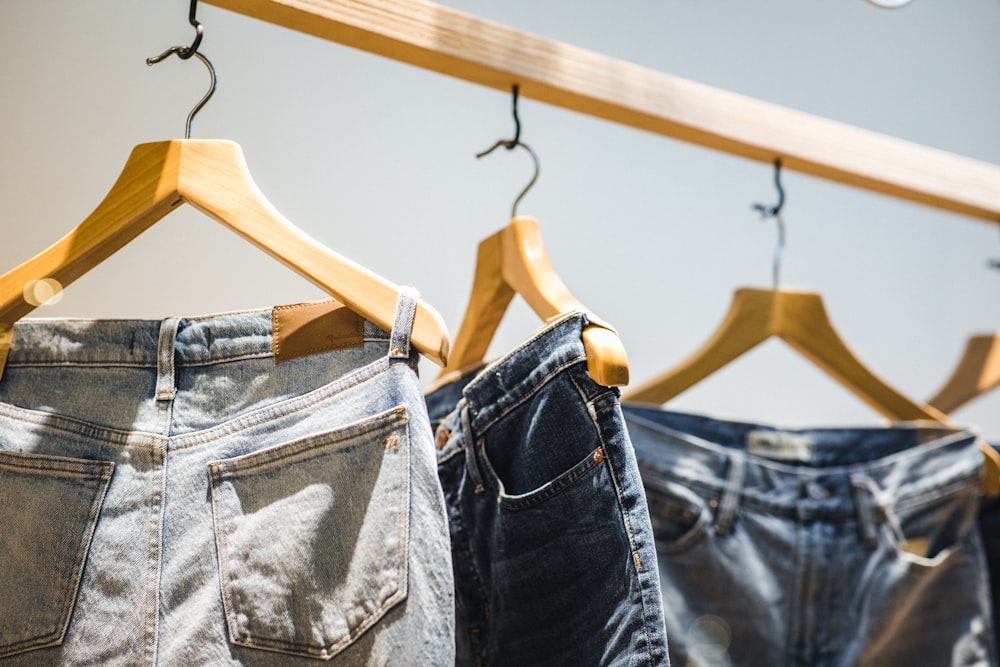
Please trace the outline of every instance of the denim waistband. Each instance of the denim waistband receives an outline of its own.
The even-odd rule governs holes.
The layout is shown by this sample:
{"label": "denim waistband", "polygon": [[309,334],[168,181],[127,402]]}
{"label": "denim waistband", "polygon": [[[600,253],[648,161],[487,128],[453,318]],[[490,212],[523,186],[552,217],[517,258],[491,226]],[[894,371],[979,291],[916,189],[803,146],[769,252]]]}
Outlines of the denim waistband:
{"label": "denim waistband", "polygon": [[[573,312],[548,324],[513,351],[482,369],[466,384],[462,392],[469,408],[471,429],[475,433],[480,433],[518,404],[545,385],[546,380],[574,364],[586,362],[586,354],[581,337],[583,329],[589,322],[585,314]],[[590,398],[584,395],[583,400]]]}
{"label": "denim waistband", "polygon": [[[744,501],[801,514],[804,504],[817,516],[855,515],[858,490],[886,501],[899,507],[977,483],[982,460],[977,434],[969,429],[937,425],[903,424],[888,427],[854,428],[784,429],[769,425],[733,421],[624,404],[623,410],[644,476],[653,485],[675,480],[720,496],[737,489]],[[757,449],[777,448],[785,459],[760,455]]]}
{"label": "denim waistband", "polygon": [[[174,342],[174,363],[179,366],[195,366],[272,355],[272,309],[267,308],[187,318],[170,318],[163,320],[113,319],[90,320],[84,319],[27,319],[15,323],[13,343],[7,361],[8,366],[79,365],[127,366],[157,366],[159,344],[164,323],[174,320],[176,324],[176,336]],[[363,333],[365,342],[387,340],[391,334],[365,319]]]}

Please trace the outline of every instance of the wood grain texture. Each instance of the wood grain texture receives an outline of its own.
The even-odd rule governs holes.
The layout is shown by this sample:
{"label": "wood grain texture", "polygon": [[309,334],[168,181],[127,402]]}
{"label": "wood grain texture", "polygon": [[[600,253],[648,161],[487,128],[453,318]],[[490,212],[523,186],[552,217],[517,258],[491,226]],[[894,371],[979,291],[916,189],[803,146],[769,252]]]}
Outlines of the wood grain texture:
{"label": "wood grain texture", "polygon": [[639,129],[762,162],[781,158],[786,169],[1000,224],[1000,166],[952,154],[693,82],[560,42],[535,36],[423,0],[204,0],[213,5],[308,34],[464,80],[502,90],[518,84],[522,96]]}

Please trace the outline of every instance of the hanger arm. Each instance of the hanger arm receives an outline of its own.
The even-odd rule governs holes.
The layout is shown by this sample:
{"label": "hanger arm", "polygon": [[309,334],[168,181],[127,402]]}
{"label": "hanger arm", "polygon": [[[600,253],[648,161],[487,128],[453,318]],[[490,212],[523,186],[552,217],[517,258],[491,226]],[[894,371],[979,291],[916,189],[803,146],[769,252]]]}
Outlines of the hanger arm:
{"label": "hanger arm", "polygon": [[514,289],[504,280],[501,268],[501,232],[493,235],[480,242],[478,248],[472,289],[468,305],[446,366],[441,370],[441,375],[463,370],[481,362],[485,359],[490,344],[509,305],[515,294]]}
{"label": "hanger arm", "polygon": [[771,319],[774,299],[770,291],[740,289],[735,292],[728,312],[712,336],[693,354],[676,366],[625,394],[624,400],[639,403],[664,404],[700,381],[706,378],[755,347],[773,335]]}
{"label": "hanger arm", "polygon": [[951,413],[979,396],[988,392],[1000,385],[1000,334],[980,334],[968,338],[962,354],[952,374],[942,387],[938,390],[928,403],[945,413]]}
{"label": "hanger arm", "polygon": [[[352,310],[389,330],[394,320],[398,287],[322,246],[287,222],[264,197],[251,177],[239,145],[228,141],[175,140],[139,145],[133,151],[117,181],[95,211],[72,232],[34,258],[0,277],[0,325],[10,326],[34,308],[22,298],[25,284],[52,277],[64,287],[118,250],[184,201],[214,218],[328,292]],[[418,350],[443,366],[450,343],[445,325],[437,313],[420,300],[417,306],[411,340]]]}
{"label": "hanger arm", "polygon": [[176,188],[178,149],[157,144],[145,144],[136,147],[129,157],[119,177],[100,204],[80,225],[44,251],[0,277],[0,325],[8,327],[37,307],[24,299],[23,290],[28,285],[41,279],[53,279],[65,287],[106,259],[180,204],[182,200]]}
{"label": "hanger arm", "polygon": [[568,312],[577,311],[586,313],[591,322],[583,329],[582,338],[587,358],[588,372],[597,383],[606,386],[623,386],[629,383],[629,370],[627,356],[618,333],[606,325],[575,298],[552,267],[543,243],[537,220],[526,216],[519,216],[512,219],[511,223],[499,233],[501,240],[501,266],[504,279],[528,304],[541,319],[547,320]]}
{"label": "hanger arm", "polygon": [[772,336],[778,337],[882,415],[893,420],[919,420],[946,421],[946,417],[934,408],[918,404],[904,396],[874,375],[850,350],[834,328],[819,294],[811,292],[743,288],[736,290],[729,312],[721,325],[707,342],[689,358],[666,373],[641,386],[624,397],[629,401],[662,404]]}
{"label": "hanger arm", "polygon": [[777,329],[780,338],[880,414],[892,420],[928,420],[946,422],[946,416],[935,408],[915,402],[891,387],[869,370],[849,348],[833,326],[820,295],[816,293],[782,290],[776,293],[779,318]]}
{"label": "hanger arm", "polygon": [[[363,267],[329,250],[289,223],[267,200],[253,181],[239,145],[232,141],[184,141],[185,159],[180,191],[185,201],[215,219],[344,303],[349,309],[387,329],[393,325],[398,287]],[[411,339],[415,347],[441,365],[445,363],[449,349],[447,329],[439,314],[418,300]]]}
{"label": "hanger arm", "polygon": [[483,360],[501,319],[515,293],[520,295],[540,318],[546,321],[569,312],[578,311],[587,314],[591,322],[583,329],[582,338],[587,358],[588,372],[595,381],[605,386],[622,386],[628,383],[628,361],[618,333],[594,316],[575,299],[553,269],[542,242],[537,222],[532,218],[519,216],[512,219],[508,225],[479,244],[472,294],[455,343],[455,351],[448,366],[442,374],[470,366]]}

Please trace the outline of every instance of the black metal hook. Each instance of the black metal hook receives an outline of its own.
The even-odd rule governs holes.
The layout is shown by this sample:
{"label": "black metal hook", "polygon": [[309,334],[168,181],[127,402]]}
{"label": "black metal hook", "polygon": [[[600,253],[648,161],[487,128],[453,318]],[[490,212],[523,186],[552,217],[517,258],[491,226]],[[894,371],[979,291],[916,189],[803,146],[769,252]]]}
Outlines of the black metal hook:
{"label": "black metal hook", "polygon": [[758,203],[753,204],[752,208],[761,214],[762,219],[773,218],[777,221],[778,239],[775,249],[772,270],[774,289],[778,289],[780,284],[780,272],[785,244],[785,227],[781,213],[785,200],[785,191],[782,185],[780,176],[781,172],[781,159],[777,158],[774,162],[774,181],[779,197],[777,203],[770,206]]}
{"label": "black metal hook", "polygon": [[779,197],[778,202],[771,206],[758,203],[753,204],[753,209],[761,213],[762,217],[775,217],[780,213],[785,201],[785,192],[781,182],[781,169],[782,163],[780,158],[776,158],[774,162],[774,181]]}
{"label": "black metal hook", "polygon": [[214,94],[217,83],[216,70],[210,61],[198,51],[204,34],[204,29],[201,23],[196,18],[198,0],[191,0],[189,8],[189,22],[196,30],[196,36],[190,47],[176,46],[171,47],[160,54],[146,59],[147,66],[151,66],[158,63],[167,58],[172,54],[176,54],[181,59],[186,60],[195,56],[205,64],[209,71],[211,79],[210,88],[189,113],[186,121],[185,138],[190,139],[194,116],[199,112]]}
{"label": "black metal hook", "polygon": [[516,217],[517,209],[519,203],[536,182],[540,173],[540,161],[534,150],[520,140],[521,126],[518,111],[519,85],[514,84],[512,88],[513,101],[512,108],[515,127],[515,134],[513,139],[500,139],[488,149],[476,154],[476,158],[482,158],[502,146],[508,150],[512,150],[519,145],[529,152],[534,164],[534,174],[529,182],[516,198],[512,207],[511,217]]}
{"label": "black metal hook", "polygon": [[196,29],[196,35],[192,44],[188,47],[178,46],[171,47],[157,56],[151,57],[146,59],[147,65],[153,65],[163,60],[172,54],[176,54],[180,58],[186,60],[193,56],[197,51],[203,38],[204,30],[203,25],[196,19],[197,5],[198,0],[191,0],[189,8],[189,23]]}
{"label": "black metal hook", "polygon": [[1000,259],[995,258],[987,260],[986,264],[988,268],[995,270],[1000,270]]}

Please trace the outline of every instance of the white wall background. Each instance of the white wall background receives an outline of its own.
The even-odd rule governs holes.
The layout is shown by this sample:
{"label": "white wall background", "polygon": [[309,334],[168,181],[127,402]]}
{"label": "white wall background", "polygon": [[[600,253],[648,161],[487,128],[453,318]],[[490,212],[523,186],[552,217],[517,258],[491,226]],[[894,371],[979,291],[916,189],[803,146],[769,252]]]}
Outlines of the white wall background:
{"label": "white wall background", "polygon": [[[531,173],[527,154],[499,152],[479,162],[472,155],[512,132],[509,96],[202,5],[197,13],[207,29],[202,48],[219,69],[219,91],[194,124],[194,138],[230,138],[242,144],[255,178],[273,204],[308,234],[395,282],[415,284],[455,331],[464,312],[478,241],[506,223],[511,200]],[[499,3],[453,0],[444,4],[528,31],[701,82],[978,159],[1000,164],[1000,0],[917,0],[902,10],[880,10],[861,0],[806,2],[799,0],[618,2],[514,0]],[[543,175],[519,210],[539,219],[551,261],[580,300],[619,328],[629,352],[634,383],[653,376],[686,356],[714,330],[738,285],[769,286],[774,225],[759,222],[749,205],[774,199],[771,168],[522,99],[523,138],[541,154]],[[144,58],[192,39],[187,0],[8,1],[0,2],[0,263],[5,271],[35,254],[79,223],[105,195],[135,143],[181,137],[185,115],[207,84],[203,66],[174,58],[149,69]],[[843,338],[872,369],[913,398],[926,399],[947,378],[968,334],[1000,329],[1000,273],[985,269],[986,260],[1000,256],[998,227],[786,172],[788,241],[783,272],[784,284],[820,291]],[[315,288],[209,219],[186,206],[69,288],[60,304],[35,311],[44,316],[155,318],[239,309],[321,298]],[[771,341],[673,401],[676,408],[791,425],[876,423],[879,417],[780,343]],[[504,324],[492,350],[499,355],[528,336],[539,322],[519,303]],[[955,418],[1000,435],[999,390],[957,413]]]}

